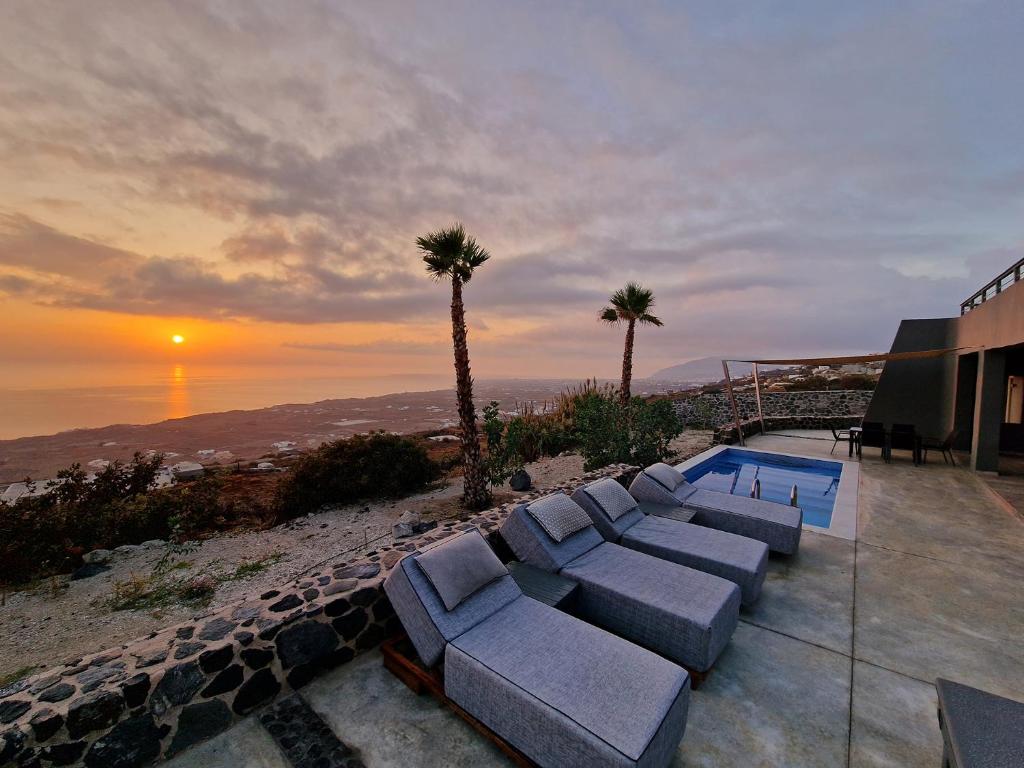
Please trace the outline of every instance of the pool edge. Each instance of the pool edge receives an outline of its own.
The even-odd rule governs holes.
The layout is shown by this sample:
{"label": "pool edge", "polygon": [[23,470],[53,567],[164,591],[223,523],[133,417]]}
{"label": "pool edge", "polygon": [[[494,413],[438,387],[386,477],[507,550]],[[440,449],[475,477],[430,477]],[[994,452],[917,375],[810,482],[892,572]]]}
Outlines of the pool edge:
{"label": "pool edge", "polygon": [[[838,458],[823,459],[818,456],[810,456],[796,453],[774,450],[767,450],[745,446],[740,450],[804,459],[819,462],[833,462],[841,465],[839,487],[834,504],[829,528],[803,523],[803,529],[855,542],[857,536],[857,516],[860,468],[859,463]],[[678,471],[684,472],[726,450],[741,447],[720,444],[698,454],[674,466]]]}

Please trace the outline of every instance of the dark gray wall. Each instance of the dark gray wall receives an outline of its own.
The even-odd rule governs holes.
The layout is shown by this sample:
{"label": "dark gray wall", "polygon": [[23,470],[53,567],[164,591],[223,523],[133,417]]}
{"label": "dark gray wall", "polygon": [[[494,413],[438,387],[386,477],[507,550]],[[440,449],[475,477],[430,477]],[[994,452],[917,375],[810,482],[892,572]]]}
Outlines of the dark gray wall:
{"label": "dark gray wall", "polygon": [[[977,376],[979,352],[1002,350],[1024,343],[1024,281],[1009,286],[1002,292],[962,317],[920,320],[904,320],[899,328],[890,352],[919,351],[944,348],[960,348],[961,352],[930,359],[887,362],[864,420],[884,422],[888,427],[894,422],[915,424],[922,435],[943,439],[955,425],[960,431],[956,446],[961,449],[978,449],[972,443],[979,385]],[[992,366],[987,384],[989,422],[994,419],[995,405],[1005,393],[1005,370]],[[1018,444],[1024,436],[1009,435],[1009,441]],[[1000,432],[988,425],[984,431]]]}
{"label": "dark gray wall", "polygon": [[953,447],[958,450],[969,451],[972,445],[972,437],[976,391],[978,363],[978,353],[959,355],[956,381],[954,426],[958,433]]}
{"label": "dark gray wall", "polygon": [[[921,435],[943,439],[953,427],[956,366],[956,354],[941,357],[915,360],[891,361],[886,363],[865,417],[866,421],[882,422],[888,428],[894,423],[914,424]],[[891,348],[892,353],[930,350],[955,347],[958,317],[937,319],[914,319],[902,321]]]}
{"label": "dark gray wall", "polygon": [[972,437],[971,468],[977,471],[997,472],[999,468],[1000,434],[1005,411],[1006,383],[1005,365],[1007,353],[1002,349],[987,349],[978,352],[978,369]]}

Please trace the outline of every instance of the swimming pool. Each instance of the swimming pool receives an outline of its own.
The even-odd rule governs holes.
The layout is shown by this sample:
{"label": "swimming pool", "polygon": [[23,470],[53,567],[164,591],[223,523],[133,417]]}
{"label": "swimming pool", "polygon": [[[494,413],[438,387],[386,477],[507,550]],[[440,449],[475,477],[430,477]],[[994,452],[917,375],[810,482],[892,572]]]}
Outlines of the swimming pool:
{"label": "swimming pool", "polygon": [[755,478],[760,480],[761,499],[789,504],[791,487],[795,484],[798,488],[798,504],[803,511],[803,523],[824,528],[830,526],[836,498],[838,494],[843,465],[839,462],[822,460],[728,447],[714,453],[706,459],[681,469],[687,480],[700,488],[739,495],[749,495]]}

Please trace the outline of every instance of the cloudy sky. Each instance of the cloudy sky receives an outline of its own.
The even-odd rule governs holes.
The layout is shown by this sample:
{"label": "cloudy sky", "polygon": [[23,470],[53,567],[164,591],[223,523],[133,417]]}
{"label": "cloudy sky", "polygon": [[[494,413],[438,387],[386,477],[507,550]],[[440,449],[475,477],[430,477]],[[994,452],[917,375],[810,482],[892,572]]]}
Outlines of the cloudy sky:
{"label": "cloudy sky", "polygon": [[900,318],[955,315],[960,300],[1024,253],[1024,3],[936,0],[918,2],[512,3],[56,2],[8,0],[0,33],[0,329],[8,364],[166,360],[171,333],[184,333],[193,359],[232,363],[335,366],[352,372],[445,372],[451,365],[446,289],[425,278],[414,237],[459,219],[493,255],[467,289],[474,371],[478,376],[615,375],[622,333],[598,324],[596,314],[610,292],[632,278],[653,287],[665,326],[639,335],[637,373],[692,358],[725,353],[812,354],[886,350]]}

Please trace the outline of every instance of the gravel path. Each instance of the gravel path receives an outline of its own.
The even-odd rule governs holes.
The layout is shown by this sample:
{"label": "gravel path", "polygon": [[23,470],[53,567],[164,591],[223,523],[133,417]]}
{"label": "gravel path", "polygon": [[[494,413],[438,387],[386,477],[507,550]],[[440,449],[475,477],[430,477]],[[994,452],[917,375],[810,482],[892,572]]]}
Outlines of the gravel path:
{"label": "gravel path", "polygon": [[[217,584],[209,609],[243,600],[294,579],[327,562],[352,558],[374,546],[373,540],[390,536],[391,526],[405,510],[413,510],[433,520],[458,516],[461,485],[457,483],[404,499],[346,506],[293,520],[272,529],[224,535],[198,542],[194,551],[174,556],[165,580],[185,580],[203,574],[214,576]],[[90,578],[71,581],[65,576],[43,582],[32,589],[8,594],[0,610],[0,682],[62,661],[116,645],[189,618],[200,609],[173,602],[146,610],[112,610],[110,603],[116,585],[134,579],[150,579],[158,562],[167,552],[167,547],[114,555],[110,570]],[[582,476],[584,470],[581,456],[568,454],[527,465],[535,487],[544,488]],[[711,445],[711,432],[688,431],[673,446],[681,459],[695,454]],[[506,502],[518,495],[507,487],[495,489],[496,503]]]}

